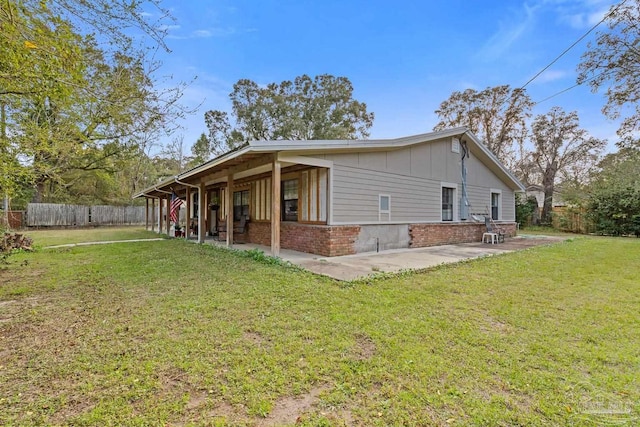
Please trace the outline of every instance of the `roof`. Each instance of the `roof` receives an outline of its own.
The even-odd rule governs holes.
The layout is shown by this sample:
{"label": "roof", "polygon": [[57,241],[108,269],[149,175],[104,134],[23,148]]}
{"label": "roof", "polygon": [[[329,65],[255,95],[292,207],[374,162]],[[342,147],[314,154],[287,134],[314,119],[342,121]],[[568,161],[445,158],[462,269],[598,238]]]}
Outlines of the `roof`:
{"label": "roof", "polygon": [[167,180],[163,181],[136,194],[133,198],[145,196],[155,192],[162,192],[161,188],[200,177],[218,170],[235,166],[249,161],[266,153],[287,152],[306,155],[339,152],[383,151],[397,149],[449,137],[465,138],[470,144],[471,151],[507,184],[516,191],[524,191],[525,187],[496,157],[493,153],[489,150],[464,126],[450,129],[391,139],[351,140],[296,140],[252,141],[247,143]]}

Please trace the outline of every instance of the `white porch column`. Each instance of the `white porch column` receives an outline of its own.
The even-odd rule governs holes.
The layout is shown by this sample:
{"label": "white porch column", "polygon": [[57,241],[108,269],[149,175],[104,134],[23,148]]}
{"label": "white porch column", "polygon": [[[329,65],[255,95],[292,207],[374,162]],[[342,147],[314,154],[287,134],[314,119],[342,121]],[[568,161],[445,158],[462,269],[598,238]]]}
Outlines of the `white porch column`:
{"label": "white porch column", "polygon": [[274,156],[272,171],[272,195],[271,199],[272,203],[271,224],[271,254],[274,256],[279,256],[280,250],[280,233],[281,211],[281,164],[277,157],[277,153]]}

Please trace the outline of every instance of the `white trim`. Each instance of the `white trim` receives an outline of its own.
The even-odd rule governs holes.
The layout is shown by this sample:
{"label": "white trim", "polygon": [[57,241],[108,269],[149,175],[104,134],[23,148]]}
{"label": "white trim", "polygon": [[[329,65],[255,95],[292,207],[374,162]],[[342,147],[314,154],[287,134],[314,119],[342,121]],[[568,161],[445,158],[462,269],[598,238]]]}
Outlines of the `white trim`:
{"label": "white trim", "polygon": [[[502,206],[503,204],[503,200],[502,189],[498,189],[492,188],[490,189],[489,200],[489,206],[490,210],[489,215],[491,219],[495,221],[499,221],[502,220],[502,216],[503,210]],[[492,213],[491,211],[493,207],[492,204],[492,199],[493,194],[497,194],[499,195],[498,200],[498,216],[496,219],[492,218]]]}
{"label": "white trim", "polygon": [[[439,202],[440,222],[445,223],[454,223],[459,221],[458,192],[458,184],[456,183],[444,182],[440,182]],[[447,221],[442,219],[442,188],[449,188],[453,189],[453,196],[452,207],[453,211],[452,216],[452,221]]]}
{"label": "white trim", "polygon": [[[388,194],[379,194],[378,197],[379,216],[378,221],[383,222],[382,216],[387,214],[387,220],[384,222],[390,222],[391,220],[391,196]],[[388,209],[384,210],[383,210],[381,206],[381,202],[383,197],[387,198]]]}
{"label": "white trim", "polygon": [[329,168],[327,176],[328,181],[327,186],[327,207],[328,211],[327,214],[327,225],[332,225],[333,223],[334,205],[333,201],[334,187],[334,168]]}

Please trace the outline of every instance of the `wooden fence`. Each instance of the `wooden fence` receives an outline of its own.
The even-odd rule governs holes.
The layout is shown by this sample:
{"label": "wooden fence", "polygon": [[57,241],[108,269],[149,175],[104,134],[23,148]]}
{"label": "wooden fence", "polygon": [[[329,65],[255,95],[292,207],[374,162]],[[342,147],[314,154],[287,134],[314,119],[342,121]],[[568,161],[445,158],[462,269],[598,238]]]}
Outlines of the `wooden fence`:
{"label": "wooden fence", "polygon": [[553,207],[552,224],[555,229],[576,233],[585,234],[593,233],[595,230],[595,226],[587,217],[585,208],[577,208],[562,206],[564,207]]}
{"label": "wooden fence", "polygon": [[99,225],[141,225],[145,224],[145,206],[112,206],[98,205],[94,206],[38,203],[29,203],[27,207],[26,220],[27,227],[61,227],[78,226],[76,227]]}

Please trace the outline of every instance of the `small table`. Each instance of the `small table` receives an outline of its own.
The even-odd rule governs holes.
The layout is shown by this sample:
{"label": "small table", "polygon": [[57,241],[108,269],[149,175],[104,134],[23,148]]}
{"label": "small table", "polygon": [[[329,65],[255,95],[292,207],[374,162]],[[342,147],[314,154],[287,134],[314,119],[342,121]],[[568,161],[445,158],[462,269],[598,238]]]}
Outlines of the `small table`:
{"label": "small table", "polygon": [[498,233],[486,232],[484,232],[482,238],[482,242],[485,243],[497,244],[498,242]]}

